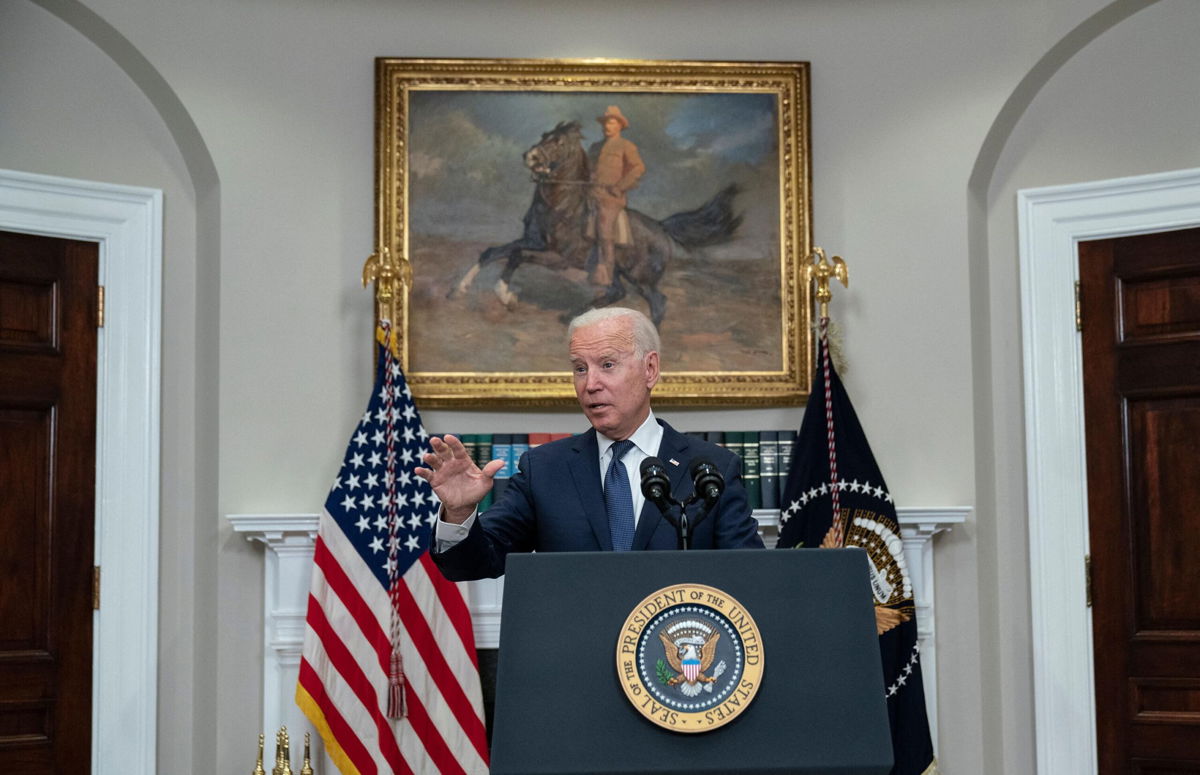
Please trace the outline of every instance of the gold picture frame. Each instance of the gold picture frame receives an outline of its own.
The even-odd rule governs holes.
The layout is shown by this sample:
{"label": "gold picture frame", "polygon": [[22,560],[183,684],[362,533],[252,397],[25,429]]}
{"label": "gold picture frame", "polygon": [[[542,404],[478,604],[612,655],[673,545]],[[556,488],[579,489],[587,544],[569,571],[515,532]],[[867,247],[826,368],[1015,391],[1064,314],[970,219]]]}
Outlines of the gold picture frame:
{"label": "gold picture frame", "polygon": [[396,350],[416,399],[430,409],[571,405],[575,400],[566,354],[564,322],[602,294],[607,303],[618,288],[596,283],[595,209],[583,193],[597,190],[585,167],[570,173],[590,143],[592,156],[605,138],[601,118],[620,113],[624,137],[639,149],[644,172],[627,194],[628,219],[618,240],[615,276],[627,294],[616,302],[656,315],[663,342],[662,377],[655,391],[655,405],[759,406],[801,404],[807,397],[811,372],[810,299],[801,264],[811,251],[809,71],[807,63],[695,62],[604,60],[376,59],[376,246],[368,271],[396,278],[394,295],[381,282],[377,315],[394,321]]}

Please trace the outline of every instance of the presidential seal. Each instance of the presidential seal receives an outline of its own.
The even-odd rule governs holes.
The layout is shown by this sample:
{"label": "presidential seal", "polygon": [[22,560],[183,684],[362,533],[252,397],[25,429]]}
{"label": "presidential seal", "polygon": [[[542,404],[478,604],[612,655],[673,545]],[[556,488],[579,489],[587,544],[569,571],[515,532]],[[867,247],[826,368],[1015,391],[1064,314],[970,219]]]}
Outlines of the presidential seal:
{"label": "presidential seal", "polygon": [[752,702],[760,686],[763,669],[763,645],[753,617],[733,598],[717,588],[695,584],[680,584],[662,588],[643,599],[628,616],[618,636],[616,655],[617,674],[629,702],[647,719],[660,726],[677,732],[696,733],[714,730],[733,720]]}

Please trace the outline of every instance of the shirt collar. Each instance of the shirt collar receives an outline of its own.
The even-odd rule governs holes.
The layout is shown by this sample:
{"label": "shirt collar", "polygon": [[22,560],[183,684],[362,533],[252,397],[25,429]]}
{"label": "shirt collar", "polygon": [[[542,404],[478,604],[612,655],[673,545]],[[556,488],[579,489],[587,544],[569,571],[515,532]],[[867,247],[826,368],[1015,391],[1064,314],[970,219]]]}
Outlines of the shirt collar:
{"label": "shirt collar", "polygon": [[[658,423],[652,409],[643,423],[629,438],[645,457],[657,455],[662,435],[662,430]],[[609,448],[616,442],[598,431],[596,437],[601,459],[607,454]]]}

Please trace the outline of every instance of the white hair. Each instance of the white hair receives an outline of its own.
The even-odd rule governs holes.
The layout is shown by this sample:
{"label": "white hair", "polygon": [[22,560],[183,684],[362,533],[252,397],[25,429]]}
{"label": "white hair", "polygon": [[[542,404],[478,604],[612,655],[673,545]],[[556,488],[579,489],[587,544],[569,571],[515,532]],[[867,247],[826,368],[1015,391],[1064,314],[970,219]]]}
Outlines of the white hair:
{"label": "white hair", "polygon": [[590,310],[574,318],[568,326],[567,337],[569,342],[577,330],[603,321],[618,318],[629,318],[632,330],[636,357],[641,358],[651,352],[661,352],[661,342],[659,334],[653,323],[642,313],[633,309],[621,307],[605,307]]}

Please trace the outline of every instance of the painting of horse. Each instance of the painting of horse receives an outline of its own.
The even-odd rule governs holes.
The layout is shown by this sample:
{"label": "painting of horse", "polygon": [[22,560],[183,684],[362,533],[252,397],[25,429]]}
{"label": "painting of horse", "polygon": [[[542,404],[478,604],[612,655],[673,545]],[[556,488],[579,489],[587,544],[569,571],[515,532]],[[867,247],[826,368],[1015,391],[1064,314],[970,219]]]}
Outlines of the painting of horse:
{"label": "painting of horse", "polygon": [[[499,300],[511,309],[518,301],[511,288],[513,275],[523,264],[532,263],[552,270],[593,268],[598,251],[589,192],[591,181],[588,154],[584,148],[580,121],[561,121],[521,156],[534,184],[532,200],[524,215],[521,236],[507,243],[486,248],[449,293],[450,298],[462,298],[482,270],[493,263],[504,263],[494,291]],[[682,211],[660,220],[629,207],[627,244],[616,245],[615,271],[610,285],[597,291],[588,301],[561,314],[564,321],[593,307],[607,306],[621,301],[627,295],[626,282],[647,302],[651,319],[660,328],[666,314],[667,298],[658,286],[671,260],[687,257],[692,250],[732,239],[743,219],[734,213],[734,200],[739,190],[736,184],[727,185],[696,209]]]}
{"label": "painting of horse", "polygon": [[[777,99],[763,94],[598,93],[455,91],[414,89],[408,96],[410,130],[406,146],[407,244],[414,275],[408,313],[414,335],[408,344],[413,371],[440,373],[563,373],[566,321],[595,306],[623,305],[641,310],[655,322],[662,338],[664,368],[673,372],[778,371],[782,348],[782,225]],[[627,239],[616,245],[611,280],[602,285],[591,272],[599,254],[592,221],[594,162],[589,151],[605,139],[597,116],[616,103],[631,123],[621,136],[636,145],[646,169],[626,197]]]}

